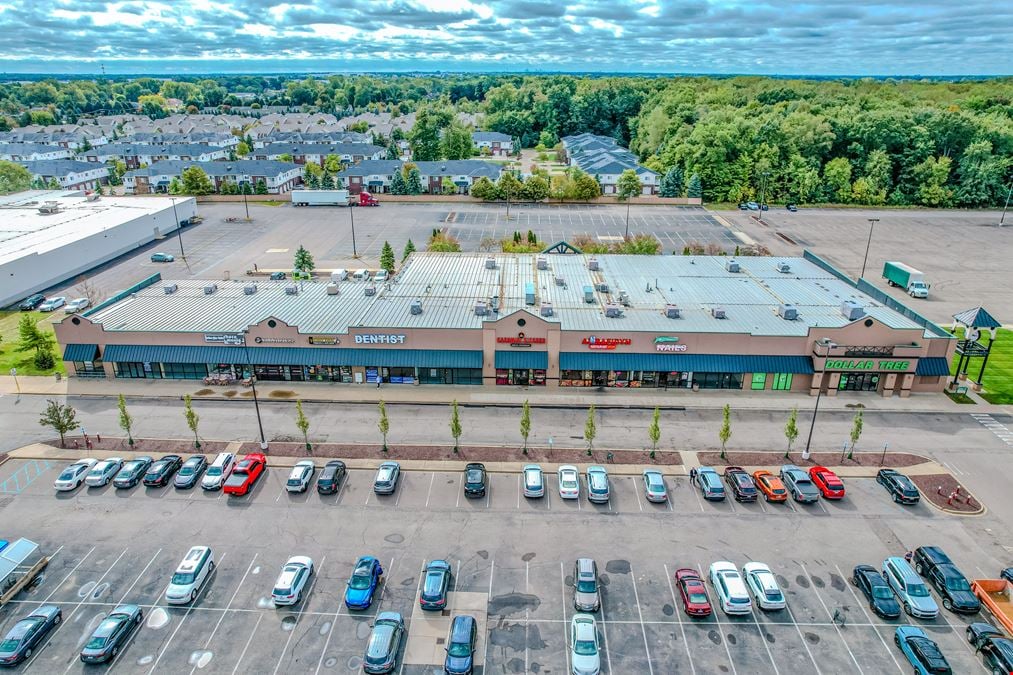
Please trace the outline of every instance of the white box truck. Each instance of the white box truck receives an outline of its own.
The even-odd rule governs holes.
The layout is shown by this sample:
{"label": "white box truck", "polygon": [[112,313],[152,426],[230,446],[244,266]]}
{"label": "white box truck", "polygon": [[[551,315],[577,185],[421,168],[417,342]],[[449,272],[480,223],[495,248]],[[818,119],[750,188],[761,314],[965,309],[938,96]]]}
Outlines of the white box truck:
{"label": "white box truck", "polygon": [[886,279],[889,285],[904,288],[909,295],[916,298],[927,298],[929,286],[925,283],[924,276],[921,272],[903,263],[889,261],[885,263],[882,276]]}
{"label": "white box truck", "polygon": [[291,201],[293,206],[349,206],[349,190],[297,190],[291,191]]}

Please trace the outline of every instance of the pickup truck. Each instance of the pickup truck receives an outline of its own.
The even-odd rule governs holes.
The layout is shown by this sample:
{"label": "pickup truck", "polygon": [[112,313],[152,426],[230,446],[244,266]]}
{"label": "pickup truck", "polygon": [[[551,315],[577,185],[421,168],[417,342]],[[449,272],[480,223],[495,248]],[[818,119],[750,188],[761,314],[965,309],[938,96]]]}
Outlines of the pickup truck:
{"label": "pickup truck", "polygon": [[236,466],[231,474],[226,480],[223,487],[223,493],[240,496],[245,495],[250,491],[266,468],[266,456],[260,453],[252,453],[246,455]]}
{"label": "pickup truck", "polygon": [[997,623],[1009,634],[1013,634],[1013,584],[1004,579],[975,579],[972,583],[972,589],[982,604],[994,617]]}
{"label": "pickup truck", "polygon": [[929,286],[925,283],[924,276],[921,272],[903,263],[887,261],[884,266],[882,277],[886,279],[889,285],[903,288],[911,296],[917,298],[927,298]]}

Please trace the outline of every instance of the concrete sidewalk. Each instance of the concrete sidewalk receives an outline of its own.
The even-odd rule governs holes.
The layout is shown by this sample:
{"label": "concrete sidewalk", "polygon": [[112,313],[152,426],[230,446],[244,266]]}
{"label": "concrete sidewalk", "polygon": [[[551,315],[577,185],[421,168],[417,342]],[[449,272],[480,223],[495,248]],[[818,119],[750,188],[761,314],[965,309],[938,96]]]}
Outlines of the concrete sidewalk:
{"label": "concrete sidewalk", "polygon": [[[520,407],[525,399],[534,407],[585,408],[592,404],[600,408],[718,409],[728,404],[737,409],[776,411],[812,409],[816,398],[800,393],[740,390],[708,390],[606,389],[602,391],[591,389],[533,387],[489,387],[446,385],[404,385],[386,384],[381,387],[332,383],[284,382],[258,382],[258,397],[262,403],[301,400],[305,402],[374,404],[381,399],[392,404],[443,405],[455,399],[461,406]],[[50,397],[74,396],[87,397],[115,397],[122,394],[128,397],[180,399],[187,393],[199,400],[249,400],[253,394],[247,386],[206,386],[200,381],[184,380],[89,379],[75,378],[57,380],[53,377],[18,377],[0,376],[0,395],[26,395]],[[1013,406],[992,405],[977,397],[978,405],[958,405],[943,394],[915,394],[908,398],[885,398],[872,394],[842,393],[835,396],[822,396],[820,410],[853,410],[861,407],[868,411],[913,413],[1013,413]]]}

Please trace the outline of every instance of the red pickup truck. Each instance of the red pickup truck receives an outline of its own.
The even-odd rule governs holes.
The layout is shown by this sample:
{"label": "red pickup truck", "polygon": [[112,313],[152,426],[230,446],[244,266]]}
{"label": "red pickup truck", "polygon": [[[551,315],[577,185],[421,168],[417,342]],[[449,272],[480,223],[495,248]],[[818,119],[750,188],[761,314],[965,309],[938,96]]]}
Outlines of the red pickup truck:
{"label": "red pickup truck", "polygon": [[249,492],[266,469],[266,455],[259,453],[252,453],[246,455],[236,466],[226,481],[223,487],[223,492],[232,495],[245,495]]}

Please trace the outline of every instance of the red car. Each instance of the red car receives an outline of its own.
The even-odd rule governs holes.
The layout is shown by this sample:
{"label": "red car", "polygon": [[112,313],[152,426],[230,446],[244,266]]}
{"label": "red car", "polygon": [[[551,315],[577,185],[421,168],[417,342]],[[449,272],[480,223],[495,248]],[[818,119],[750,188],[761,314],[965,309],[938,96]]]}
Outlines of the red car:
{"label": "red car", "polygon": [[252,453],[245,456],[235,467],[223,487],[223,492],[232,495],[246,495],[253,487],[266,468],[266,458],[264,454],[258,453]]}
{"label": "red car", "polygon": [[842,499],[845,495],[845,487],[843,482],[835,473],[823,466],[814,466],[809,469],[810,477],[825,499]]}
{"label": "red car", "polygon": [[696,569],[686,568],[680,568],[675,571],[675,578],[686,614],[690,616],[700,617],[709,616],[713,611],[703,582]]}

